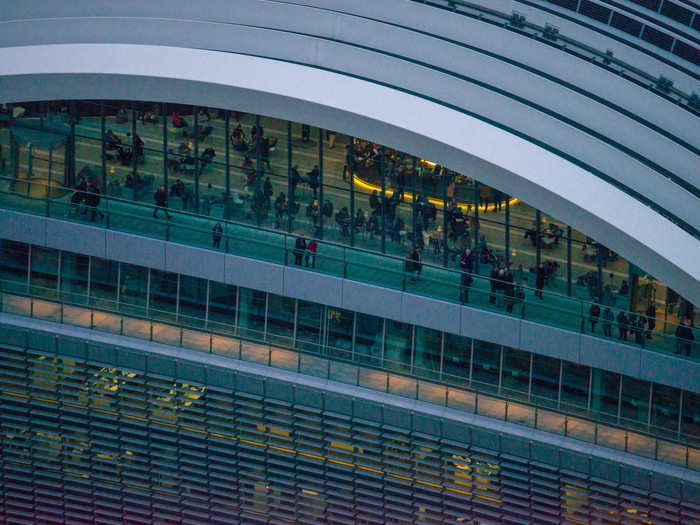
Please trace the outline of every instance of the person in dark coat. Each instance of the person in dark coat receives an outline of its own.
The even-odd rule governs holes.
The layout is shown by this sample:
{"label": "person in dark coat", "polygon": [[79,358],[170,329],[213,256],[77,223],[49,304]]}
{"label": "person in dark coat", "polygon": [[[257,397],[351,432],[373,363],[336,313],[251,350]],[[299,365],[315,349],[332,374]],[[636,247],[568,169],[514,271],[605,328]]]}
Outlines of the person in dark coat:
{"label": "person in dark coat", "polygon": [[217,222],[212,229],[213,245],[214,248],[220,248],[220,244],[222,237],[223,231],[221,223]]}
{"label": "person in dark coat", "polygon": [[105,215],[98,209],[101,199],[100,195],[101,193],[99,186],[96,180],[92,180],[88,186],[87,191],[85,195],[85,203],[87,207],[90,211],[91,215],[89,220],[93,222],[98,214],[101,220]]}
{"label": "person in dark coat", "polygon": [[414,246],[411,253],[411,258],[413,265],[413,271],[415,272],[415,276],[414,281],[419,279],[420,274],[422,270],[421,256],[419,248],[416,246]]}
{"label": "person in dark coat", "polygon": [[652,338],[652,334],[655,328],[656,316],[656,308],[653,302],[651,302],[645,313],[646,317],[647,327],[646,338],[650,339]]}
{"label": "person in dark coat", "polygon": [[690,325],[690,319],[686,318],[677,328],[675,333],[677,340],[676,354],[682,355],[684,352],[686,356],[690,356],[691,352],[691,345],[695,338],[693,333],[693,329]]}
{"label": "person in dark coat", "polygon": [[490,287],[489,304],[496,304],[496,293],[499,287],[499,272],[496,266],[494,265],[489,275],[490,279]]}
{"label": "person in dark coat", "polygon": [[619,339],[627,342],[628,323],[628,319],[624,311],[620,311],[617,316],[617,320],[619,333]]}
{"label": "person in dark coat", "polygon": [[301,265],[303,256],[306,249],[306,241],[301,237],[297,237],[295,243],[294,253],[295,265]]}
{"label": "person in dark coat", "polygon": [[315,165],[311,171],[307,173],[307,179],[309,186],[313,192],[313,199],[317,199],[317,192],[319,185],[320,174],[318,166]]}
{"label": "person in dark coat", "polygon": [[514,279],[513,275],[509,271],[507,267],[504,271],[503,281],[504,279],[504,293],[505,299],[506,309],[508,313],[512,313],[514,305],[516,301],[516,291],[515,286]]}
{"label": "person in dark coat", "polygon": [[614,319],[614,315],[609,307],[606,307],[602,315],[603,323],[603,328],[604,336],[608,337],[612,337],[612,323]]}
{"label": "person in dark coat", "polygon": [[595,327],[599,319],[601,311],[600,310],[600,306],[595,302],[590,305],[589,311],[589,319],[591,327],[591,332],[594,333],[595,331]]}
{"label": "person in dark coat", "polygon": [[156,206],[153,212],[153,217],[157,218],[159,210],[163,209],[167,219],[171,217],[170,216],[167,210],[167,193],[164,186],[160,186],[158,190],[154,194],[154,199]]}
{"label": "person in dark coat", "polygon": [[471,274],[473,272],[474,256],[470,249],[466,249],[462,255],[460,261],[460,267],[462,271],[461,280],[460,297],[460,301],[464,303],[468,302],[469,289],[473,281]]}
{"label": "person in dark coat", "polygon": [[645,346],[646,337],[645,336],[645,316],[640,314],[636,316],[635,323],[635,342],[643,347]]}
{"label": "person in dark coat", "polygon": [[[75,190],[71,197],[71,209],[66,213],[66,217],[69,217],[73,215],[78,213],[82,204],[85,200],[86,196],[87,184],[84,176],[80,174],[79,178],[79,182],[75,189]],[[85,210],[82,211],[85,213]]]}
{"label": "person in dark coat", "polygon": [[541,263],[537,267],[536,284],[536,289],[535,296],[543,299],[542,289],[543,289],[545,282],[546,275],[546,271],[543,264]]}

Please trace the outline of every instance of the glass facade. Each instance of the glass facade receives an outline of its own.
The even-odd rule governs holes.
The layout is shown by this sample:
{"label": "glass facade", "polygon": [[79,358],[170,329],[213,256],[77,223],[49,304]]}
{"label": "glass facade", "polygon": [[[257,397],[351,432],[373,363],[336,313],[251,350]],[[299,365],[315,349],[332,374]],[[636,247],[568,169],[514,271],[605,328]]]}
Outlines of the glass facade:
{"label": "glass facade", "polygon": [[[40,315],[26,310],[25,295],[54,299],[76,306],[90,304],[98,307],[88,317],[88,324],[97,328],[226,354],[232,352],[224,341],[197,335],[191,328],[301,351],[311,374],[318,375],[318,358],[324,358],[323,374],[336,360],[340,377],[343,362],[396,372],[398,377],[410,377],[463,387],[539,406],[693,443],[700,444],[700,436],[694,423],[698,416],[696,395],[679,389],[479,340],[324,305],[249,289],[152,269],[7,241],[0,241],[0,249],[12,254],[13,265],[10,271],[2,270],[3,308],[6,312]],[[404,394],[415,395],[415,379],[411,391],[404,392],[400,383],[388,386]],[[43,306],[50,310],[49,317],[57,321],[61,315],[52,307]],[[122,313],[129,317],[118,317],[112,313]]]}
{"label": "glass facade", "polygon": [[[393,268],[380,278],[423,293],[441,296],[544,321],[605,337],[624,338],[631,344],[673,346],[675,342],[662,343],[655,334],[672,339],[679,324],[686,318],[691,328],[696,325],[698,313],[690,302],[589,236],[499,190],[479,182],[479,173],[461,174],[403,152],[332,131],[258,115],[200,107],[129,101],[71,101],[21,104],[22,114],[0,129],[2,199],[7,206],[17,206],[19,195],[28,198],[19,207],[41,206],[41,211],[56,217],[97,222],[106,226],[237,253],[254,251],[258,257],[311,267],[361,281],[374,267]],[[433,266],[471,272],[473,278],[456,283],[432,270]],[[127,208],[126,202],[144,203],[140,209]],[[379,253],[396,258],[389,267]],[[470,262],[462,263],[466,249],[473,253]],[[134,277],[126,273],[127,296]],[[366,251],[346,251],[342,246],[352,246]],[[286,232],[286,237],[274,237],[273,231]],[[303,247],[295,247],[299,236],[305,241]],[[198,223],[192,213],[207,218]],[[245,230],[243,224],[263,228]]]}

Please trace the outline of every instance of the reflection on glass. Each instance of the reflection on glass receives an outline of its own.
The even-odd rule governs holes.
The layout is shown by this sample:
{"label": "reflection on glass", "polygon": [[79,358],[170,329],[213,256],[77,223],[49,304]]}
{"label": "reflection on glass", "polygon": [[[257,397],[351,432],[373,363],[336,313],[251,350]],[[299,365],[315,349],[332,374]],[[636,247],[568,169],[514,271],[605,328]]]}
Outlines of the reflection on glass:
{"label": "reflection on glass", "polygon": [[210,281],[209,297],[208,323],[215,331],[228,332],[233,332],[236,320],[236,304],[237,290],[235,286]]}
{"label": "reflection on glass", "polygon": [[472,367],[472,381],[478,389],[497,390],[499,382],[501,350],[500,345],[474,340],[474,351]]}
{"label": "reflection on glass", "polygon": [[31,269],[30,292],[33,294],[54,298],[57,294],[58,250],[55,250],[34,246],[33,245],[31,255]]}
{"label": "reflection on glass", "polygon": [[588,396],[590,376],[590,368],[584,365],[580,365],[564,361],[562,371],[561,396],[561,402],[564,406],[568,405],[568,409],[576,408],[585,411],[588,405]]}
{"label": "reflection on glass", "polygon": [[412,331],[412,326],[408,324],[399,322],[392,320],[386,320],[386,328],[384,358],[383,366],[395,370],[409,370],[411,365]]}
{"label": "reflection on glass", "polygon": [[355,348],[356,358],[361,362],[379,364],[379,360],[381,356],[384,319],[367,314],[356,313],[356,333]]}
{"label": "reflection on glass", "polygon": [[291,345],[294,331],[295,300],[291,298],[281,296],[274,294],[268,294],[268,334],[267,332],[268,342],[280,344]]}
{"label": "reflection on glass", "polygon": [[316,303],[300,300],[298,302],[297,323],[296,344],[298,348],[316,352],[320,352],[320,330],[324,307]]}
{"label": "reflection on glass", "polygon": [[598,418],[610,421],[616,421],[617,419],[619,401],[620,375],[615,373],[593,368],[592,373],[591,408],[592,412]]}
{"label": "reflection on glass", "polygon": [[531,354],[524,351],[508,347],[504,347],[503,352],[503,358],[502,383],[501,387],[503,392],[509,396],[515,396],[521,398],[527,398],[529,389],[530,364]]}
{"label": "reflection on glass", "polygon": [[537,404],[541,404],[547,406],[558,406],[559,384],[561,360],[537,354],[533,354],[532,391],[533,399]]}
{"label": "reflection on glass", "polygon": [[266,303],[266,293],[259,291],[241,287],[239,291],[238,333],[245,337],[248,337],[252,339],[263,340],[265,327]]}
{"label": "reflection on glass", "polygon": [[194,277],[180,275],[179,290],[179,319],[185,326],[202,327],[205,325],[207,301],[207,280]]}
{"label": "reflection on glass", "polygon": [[442,348],[442,333],[436,330],[415,326],[414,356],[413,373],[417,375],[433,378],[438,378],[440,371],[440,360]]}
{"label": "reflection on glass", "polygon": [[88,280],[89,256],[67,252],[62,252],[61,257],[61,297],[70,302],[81,303],[86,303]]}
{"label": "reflection on glass", "polygon": [[445,335],[445,346],[443,362],[443,379],[452,382],[456,382],[467,383],[470,377],[470,367],[472,340],[469,338],[447,333]]}
{"label": "reflection on glass", "polygon": [[90,303],[95,306],[108,308],[112,308],[116,305],[118,292],[119,266],[118,262],[100,258],[92,257],[90,267]]}
{"label": "reflection on glass", "polygon": [[650,384],[649,382],[633,378],[627,376],[623,376],[622,381],[621,412],[621,416],[627,420],[627,423],[637,423],[639,427],[647,427],[649,416],[649,400]]}

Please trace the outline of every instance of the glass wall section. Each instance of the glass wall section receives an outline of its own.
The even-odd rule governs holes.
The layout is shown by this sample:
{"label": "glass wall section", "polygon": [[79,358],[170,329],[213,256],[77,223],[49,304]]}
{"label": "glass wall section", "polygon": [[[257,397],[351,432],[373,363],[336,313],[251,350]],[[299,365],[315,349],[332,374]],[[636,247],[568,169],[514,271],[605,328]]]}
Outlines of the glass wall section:
{"label": "glass wall section", "polygon": [[683,392],[681,426],[681,431],[688,438],[692,439],[696,444],[700,443],[700,394],[686,391]]}
{"label": "glass wall section", "polygon": [[325,333],[327,351],[330,355],[347,359],[352,358],[352,349],[354,325],[354,313],[350,311],[342,309],[330,307],[326,307],[326,320],[324,333]]}
{"label": "glass wall section", "polygon": [[[207,304],[208,282],[207,280],[189,276],[180,275],[179,280],[179,296],[178,319],[183,325],[198,328],[204,327],[207,319]],[[234,291],[234,305],[235,303],[235,289]]]}
{"label": "glass wall section", "polygon": [[2,279],[2,289],[9,291],[13,291],[26,292],[28,284],[28,273],[29,247],[27,244],[6,240],[0,241],[0,279]]}
{"label": "glass wall section", "polygon": [[402,371],[410,370],[411,366],[411,357],[413,328],[411,325],[392,320],[385,320],[385,340],[384,347],[383,366],[386,368]]}
{"label": "glass wall section", "polygon": [[487,390],[497,390],[499,386],[500,380],[501,346],[486,342],[474,340],[472,367],[472,382],[477,388]]}
{"label": "glass wall section", "polygon": [[321,343],[321,325],[324,313],[324,307],[316,303],[301,300],[297,300],[297,313],[296,342],[297,348],[310,351],[319,352]]}
{"label": "glass wall section", "polygon": [[449,382],[460,383],[467,383],[471,376],[471,362],[472,340],[469,338],[460,336],[453,334],[445,333],[445,345],[443,359],[443,379]]}
{"label": "glass wall section", "polygon": [[178,274],[162,271],[152,269],[150,276],[150,298],[149,307],[150,311],[149,315],[154,318],[158,318],[170,321],[174,321],[177,317],[178,299]]}
{"label": "glass wall section", "polygon": [[47,297],[54,298],[57,296],[57,290],[59,266],[58,264],[59,256],[59,251],[35,246],[33,246],[31,251],[30,262],[31,273],[30,278],[30,293]]}
{"label": "glass wall section", "polygon": [[415,328],[414,345],[413,374],[430,378],[436,378],[440,377],[441,367],[442,341],[442,333],[439,331],[417,326]]}
{"label": "glass wall section", "polygon": [[266,318],[266,293],[241,287],[239,291],[238,320],[238,333],[242,336],[254,339],[264,340]]}
{"label": "glass wall section", "polygon": [[119,263],[110,260],[92,257],[90,263],[90,304],[94,306],[106,308],[115,308],[119,293],[119,284],[120,276]]}
{"label": "glass wall section", "polygon": [[67,252],[61,252],[61,267],[60,290],[61,298],[70,302],[77,303],[83,303],[87,302],[88,295],[89,265],[90,260],[89,256]]}
{"label": "glass wall section", "polygon": [[147,315],[148,301],[148,297],[149,273],[148,269],[143,267],[122,263],[120,266],[120,279],[118,301],[120,310],[124,312],[142,316]]}
{"label": "glass wall section", "polygon": [[590,368],[586,366],[572,363],[564,361],[562,369],[561,392],[561,406],[570,411],[584,412],[588,410],[588,405],[590,377]]}
{"label": "glass wall section", "polygon": [[525,399],[529,398],[531,360],[532,356],[529,352],[507,347],[503,347],[503,360],[501,384],[501,391],[505,396]]}
{"label": "glass wall section", "polygon": [[590,408],[592,413],[596,418],[611,421],[616,421],[618,417],[620,389],[620,375],[615,373],[597,369],[592,369],[591,388],[591,399]]}
{"label": "glass wall section", "polygon": [[647,428],[649,419],[650,383],[645,381],[633,378],[627,376],[623,376],[622,381],[621,404],[621,417],[625,419],[628,425],[632,424],[639,428]]}
{"label": "glass wall section", "polygon": [[539,405],[554,407],[558,406],[559,392],[559,386],[561,370],[561,361],[557,359],[537,354],[533,354],[532,379],[532,400]]}
{"label": "glass wall section", "polygon": [[355,355],[358,361],[371,364],[379,365],[381,361],[384,324],[384,319],[379,317],[361,313],[356,313]]}
{"label": "glass wall section", "polygon": [[209,295],[207,325],[214,330],[226,333],[232,333],[236,324],[237,313],[237,288],[234,286],[216,282],[209,282]]}
{"label": "glass wall section", "polygon": [[275,344],[292,345],[294,333],[295,313],[295,305],[296,301],[294,299],[273,294],[268,294],[268,316],[267,341]]}
{"label": "glass wall section", "polygon": [[654,384],[653,387],[652,397],[651,424],[655,426],[654,433],[666,433],[670,438],[679,431],[679,415],[681,390],[670,386],[658,384]]}
{"label": "glass wall section", "polygon": [[291,186],[290,190],[294,196],[292,231],[309,236],[319,237],[321,232],[322,192],[322,167],[319,162],[319,151],[323,152],[323,145],[319,143],[320,134],[319,129],[303,123],[293,123],[290,127],[290,135],[286,136],[291,149],[289,156],[291,160],[290,179]]}

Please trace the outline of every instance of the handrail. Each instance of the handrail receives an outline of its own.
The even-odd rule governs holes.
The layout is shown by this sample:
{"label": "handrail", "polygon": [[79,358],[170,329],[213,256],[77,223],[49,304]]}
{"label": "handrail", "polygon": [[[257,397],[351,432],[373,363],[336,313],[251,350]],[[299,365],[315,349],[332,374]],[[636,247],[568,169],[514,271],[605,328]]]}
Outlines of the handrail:
{"label": "handrail", "polygon": [[[203,329],[180,323],[111,310],[87,304],[73,303],[64,299],[32,295],[12,290],[0,292],[0,311],[67,324],[73,324],[95,330],[100,330],[95,323],[95,312],[119,317],[119,334],[143,339],[141,333],[125,329],[125,318],[148,323],[148,340],[173,345],[172,338],[158,339],[153,326],[166,326],[179,332],[177,347],[184,347],[184,331],[188,330],[208,336],[208,349],[204,351],[201,347],[187,346],[195,350],[216,354],[213,337],[226,338],[238,343],[238,354],[234,359],[251,361],[268,366],[277,367],[273,352],[282,350],[296,355],[296,373],[314,374],[318,369],[306,371],[302,366],[303,357],[325,361],[324,377],[333,380],[332,361],[356,367],[353,386],[377,389],[376,384],[361,382],[360,371],[364,369],[388,374],[379,391],[407,396],[407,389],[392,390],[390,378],[395,377],[413,381],[415,386],[409,388],[411,398],[436,403],[434,394],[426,398],[421,396],[421,388],[445,388],[445,394],[437,401],[447,407],[465,410],[465,404],[450,404],[450,392],[460,392],[474,395],[470,408],[472,413],[527,425],[544,431],[561,433],[566,436],[609,447],[614,446],[608,441],[600,443],[601,429],[623,431],[624,445],[618,448],[626,452],[640,454],[629,448],[630,436],[647,437],[654,440],[653,454],[646,456],[656,460],[669,461],[669,457],[660,457],[659,451],[664,447],[685,447],[683,462],[675,462],[685,468],[700,470],[700,465],[691,464],[688,449],[698,450],[691,442],[694,438],[679,432],[672,432],[678,438],[662,439],[652,431],[658,429],[659,434],[668,434],[667,429],[650,424],[643,425],[647,430],[633,430],[621,424],[603,423],[594,418],[591,410],[585,410],[586,414],[573,414],[556,408],[540,406],[536,401],[514,401],[501,394],[479,389],[480,382],[471,379],[468,386],[432,379],[428,376],[417,373],[407,373],[399,369],[380,366],[341,356],[349,354],[345,350],[324,345],[325,352],[319,347],[319,352],[309,351],[302,348],[283,348],[236,333],[218,332],[212,328]],[[588,421],[593,427],[591,432],[573,433],[570,428],[569,421]],[[90,313],[87,324],[66,314],[66,307],[84,310]],[[38,312],[35,304],[49,303],[59,307],[58,316]],[[512,418],[512,411],[519,409],[533,410],[530,425],[519,418]],[[484,409],[484,401],[503,402],[503,417],[488,408]],[[543,424],[542,413],[560,417],[560,426]],[[24,310],[6,304],[9,297],[24,300]],[[630,426],[640,423],[629,420]],[[337,379],[347,383],[347,377]],[[247,352],[260,355],[246,356]],[[627,419],[620,417],[620,421],[624,423]],[[222,355],[232,356],[228,351]],[[159,310],[150,308],[154,313]]]}
{"label": "handrail", "polygon": [[[683,99],[684,103],[683,108],[697,115],[700,110],[700,101],[695,93],[688,94],[671,85],[660,86],[659,82],[661,78],[642,70],[615,57],[607,51],[601,51],[587,44],[561,34],[557,33],[555,38],[576,47],[601,60],[604,65],[615,64],[621,67],[627,72],[632,72],[644,81],[655,86],[654,93],[665,98],[669,98],[669,92]],[[472,16],[469,12],[457,11],[455,6],[459,5],[481,13],[478,18],[483,21],[492,22],[483,15],[489,15],[500,19],[494,23],[520,31],[526,28],[531,29],[542,35],[547,35],[547,28],[522,19],[514,24],[513,13],[506,13],[464,0],[444,0],[445,5],[439,5],[430,0],[412,0],[412,1],[446,10],[449,9],[462,15]],[[680,69],[678,65],[652,54],[647,49],[635,47],[645,54],[664,61],[676,69]],[[585,25],[581,20],[557,12],[556,16],[563,17],[579,25]],[[528,4],[532,7],[547,12],[540,6]],[[693,76],[697,76],[687,71],[683,71]]]}
{"label": "handrail", "polygon": [[[478,274],[459,271],[422,262],[420,276],[414,270],[406,267],[414,264],[412,260],[317,239],[319,247],[315,256],[318,266],[312,270],[451,302],[497,311],[501,314],[551,325],[599,337],[599,334],[589,332],[586,327],[591,321],[590,309],[595,302],[503,281]],[[301,255],[295,247],[295,240],[304,235],[287,233],[233,221],[168,209],[169,214],[194,222],[195,226],[172,220],[150,218],[158,206],[101,195],[99,210],[105,214],[103,227],[124,231],[133,231],[123,225],[146,223],[155,226],[146,230],[139,228],[139,233],[170,241],[177,237],[176,241],[198,246],[203,246],[193,234],[212,240],[212,227],[218,223],[223,226],[219,250],[274,262],[295,268],[295,255]],[[20,198],[18,209],[63,220],[74,218],[64,216],[79,208],[65,199],[51,199],[45,183],[22,179],[8,179],[28,186],[26,194],[0,189],[0,207],[12,207],[13,199]],[[674,346],[677,354],[684,349],[675,336],[668,333],[668,328],[674,331],[680,325],[655,317],[655,329],[651,331],[643,327],[638,331],[635,326],[627,326],[629,334],[636,342],[624,340],[625,345],[635,343],[642,347],[669,353]],[[45,197],[31,196],[32,184],[43,188]],[[255,232],[276,238],[279,242],[256,239],[250,232]],[[51,187],[51,191],[64,191],[70,196],[75,190],[57,185]],[[593,320],[601,326],[605,322],[601,315],[606,306],[601,304],[599,316]],[[251,244],[261,247],[272,253],[254,253]],[[610,308],[611,312],[623,312],[628,320],[632,312],[618,308]],[[691,327],[696,343],[700,338],[700,330]],[[514,286],[516,295],[507,295],[506,290],[510,285]],[[415,285],[413,277],[431,286]],[[693,343],[689,342],[690,349],[684,358],[692,356]],[[616,317],[610,323],[611,327],[619,327]],[[384,262],[380,267],[371,261],[378,259]],[[146,216],[134,221],[139,211]],[[249,233],[238,234],[235,229],[242,229]],[[358,275],[357,269],[366,270],[363,275]],[[235,242],[241,249],[230,248]],[[212,245],[207,241],[205,247],[211,249]],[[185,238],[176,234],[185,231]],[[463,276],[472,277],[469,283]],[[564,315],[564,320],[555,317]],[[502,302],[504,309],[497,306]],[[646,320],[646,315],[638,314]]]}

